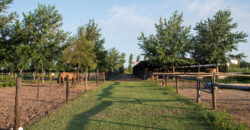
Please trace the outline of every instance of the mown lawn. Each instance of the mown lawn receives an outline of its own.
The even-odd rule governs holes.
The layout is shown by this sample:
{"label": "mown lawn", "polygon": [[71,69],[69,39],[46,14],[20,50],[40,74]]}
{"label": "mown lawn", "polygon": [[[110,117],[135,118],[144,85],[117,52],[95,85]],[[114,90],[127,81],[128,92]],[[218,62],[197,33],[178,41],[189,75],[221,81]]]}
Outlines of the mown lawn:
{"label": "mown lawn", "polygon": [[[58,110],[51,113],[37,122],[26,126],[26,129],[35,129],[33,130],[42,129],[57,129],[59,130],[64,129],[68,130],[87,129],[103,129],[107,130],[114,129],[132,129],[136,130],[141,129],[192,129],[237,128],[244,128],[244,125],[234,125],[228,117],[225,113],[214,113],[205,108],[192,103],[192,101],[172,92],[170,88],[163,89],[153,82],[147,81],[133,81],[129,82],[107,82],[102,84],[100,88],[91,90]],[[224,123],[220,120],[226,121]]]}

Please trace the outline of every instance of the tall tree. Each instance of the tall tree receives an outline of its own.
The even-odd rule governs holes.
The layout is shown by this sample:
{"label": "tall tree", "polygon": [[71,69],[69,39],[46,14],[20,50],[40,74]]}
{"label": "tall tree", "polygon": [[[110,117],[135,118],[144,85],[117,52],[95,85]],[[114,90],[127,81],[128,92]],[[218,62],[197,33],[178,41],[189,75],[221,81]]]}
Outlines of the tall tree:
{"label": "tall tree", "polygon": [[34,59],[33,57],[32,64],[36,66],[37,70],[40,68],[43,74],[45,73],[45,69],[50,69],[51,65],[55,64],[56,60],[62,49],[62,45],[66,39],[67,37],[67,33],[66,33],[61,29],[62,23],[62,17],[59,13],[55,8],[55,6],[46,5],[38,4],[38,8],[33,11],[35,12],[30,12],[27,14],[23,14],[24,20],[23,20],[26,27],[29,30],[30,42],[29,44],[31,44],[35,46],[35,53],[33,53]]}
{"label": "tall tree", "polygon": [[109,79],[110,79],[112,71],[117,70],[119,69],[120,65],[120,55],[118,50],[114,48],[112,48],[108,50],[107,60],[107,64],[109,72]]}
{"label": "tall tree", "polygon": [[237,47],[238,43],[242,42],[246,42],[247,40],[246,41],[247,34],[243,32],[234,31],[237,27],[237,23],[232,23],[233,18],[231,16],[231,11],[227,9],[225,10],[220,10],[212,17],[214,18],[208,18],[207,20],[199,22],[194,29],[195,30],[197,31],[197,35],[193,38],[193,42],[194,50],[192,54],[192,56],[195,60],[197,62],[202,63],[207,61],[210,63],[216,64],[217,68],[217,72],[218,70],[218,65],[221,64],[226,64],[228,60],[227,55],[230,51],[237,50]]}
{"label": "tall tree", "polygon": [[107,69],[107,62],[106,57],[108,52],[105,49],[103,45],[105,41],[104,37],[103,39],[101,33],[101,28],[98,27],[98,24],[95,23],[94,19],[90,19],[88,24],[86,26],[85,36],[87,40],[93,42],[94,44],[94,51],[96,56],[97,62],[97,68],[101,70],[102,71],[106,71]]}
{"label": "tall tree", "polygon": [[2,67],[6,69],[10,67],[10,62],[8,62],[8,61],[10,57],[9,51],[11,47],[10,41],[12,41],[9,39],[11,30],[12,23],[16,18],[17,17],[16,13],[10,13],[8,14],[6,10],[10,7],[8,5],[12,3],[12,0],[1,0],[0,3],[0,68],[2,68]]}
{"label": "tall tree", "polygon": [[86,34],[83,26],[80,26],[78,30],[78,33],[76,37],[73,37],[69,39],[69,44],[65,51],[65,57],[64,57],[66,62],[63,63],[71,63],[77,67],[77,71],[79,74],[79,72],[83,67],[86,71],[86,68],[95,68],[96,66],[96,58],[94,50],[94,46],[93,42],[87,40],[85,34]]}
{"label": "tall tree", "polygon": [[147,37],[142,33],[140,37],[138,38],[140,47],[143,51],[145,56],[149,57],[149,59],[151,62],[160,64],[165,66],[167,65],[171,65],[172,67],[173,72],[175,72],[175,67],[176,65],[190,62],[186,58],[187,53],[189,52],[190,44],[189,45],[190,39],[190,28],[192,27],[186,27],[182,25],[183,21],[183,13],[179,14],[176,10],[168,21],[165,19],[160,18],[159,23],[155,25],[156,31],[156,35],[152,35],[152,34]]}
{"label": "tall tree", "polygon": [[119,63],[119,68],[120,72],[124,72],[125,68],[124,69],[124,65],[126,61],[125,59],[126,55],[125,53],[121,53]]}
{"label": "tall tree", "polygon": [[130,54],[129,58],[129,62],[128,71],[131,72],[132,72],[132,68],[133,60],[133,54]]}
{"label": "tall tree", "polygon": [[140,60],[140,55],[138,55],[136,59],[136,62],[139,62]]}

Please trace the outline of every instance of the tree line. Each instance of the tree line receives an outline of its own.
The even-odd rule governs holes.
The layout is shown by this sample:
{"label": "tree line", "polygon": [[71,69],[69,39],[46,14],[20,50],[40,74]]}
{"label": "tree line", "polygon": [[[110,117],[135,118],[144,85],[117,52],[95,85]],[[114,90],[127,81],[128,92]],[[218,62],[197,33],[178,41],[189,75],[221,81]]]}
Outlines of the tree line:
{"label": "tree line", "polygon": [[175,71],[175,67],[179,65],[196,64],[204,64],[208,63],[216,65],[218,71],[218,65],[226,65],[233,54],[230,54],[233,50],[238,51],[238,44],[243,42],[247,42],[246,38],[247,34],[241,31],[236,31],[238,24],[233,22],[233,18],[231,16],[231,11],[228,9],[217,11],[215,15],[211,18],[207,18],[207,20],[202,20],[196,24],[194,28],[195,34],[190,34],[191,26],[183,26],[183,13],[178,13],[176,10],[169,19],[169,20],[161,18],[157,24],[155,24],[156,34],[151,34],[147,37],[143,32],[138,38],[139,42],[139,46],[143,51],[143,55],[147,57],[153,63],[157,64],[161,66],[166,70],[172,69],[173,73]]}
{"label": "tree line", "polygon": [[12,3],[12,0],[2,0],[0,3],[0,69],[9,72],[17,72],[21,74],[25,71],[46,73],[44,71],[74,71],[79,72],[88,71],[88,72],[97,70],[102,71],[124,71],[125,53],[120,53],[117,49],[113,48],[107,50],[104,47],[105,40],[102,36],[100,27],[95,23],[94,19],[90,19],[88,23],[85,25],[78,27],[77,34],[72,36],[69,32],[64,31],[62,28],[63,20],[62,16],[54,6],[39,4],[37,8],[27,13],[23,13],[23,18],[19,21],[19,16],[14,12],[8,13],[6,10],[8,9],[8,5]]}

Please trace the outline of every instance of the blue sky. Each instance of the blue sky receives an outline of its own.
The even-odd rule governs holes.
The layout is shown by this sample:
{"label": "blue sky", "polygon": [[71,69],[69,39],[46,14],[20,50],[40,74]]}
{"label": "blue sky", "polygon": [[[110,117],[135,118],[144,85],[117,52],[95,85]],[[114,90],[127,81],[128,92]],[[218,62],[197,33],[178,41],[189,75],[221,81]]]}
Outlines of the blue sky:
{"label": "blue sky", "polygon": [[[127,60],[131,52],[136,60],[136,56],[141,54],[142,50],[139,49],[137,37],[143,32],[148,35],[155,33],[154,24],[157,23],[160,17],[169,19],[172,13],[176,10],[184,13],[184,25],[191,25],[192,29],[199,20],[205,20],[209,17],[211,17],[220,9],[225,9],[229,8],[232,12],[232,17],[234,18],[234,22],[238,22],[238,27],[237,31],[243,31],[250,35],[250,1],[248,0],[14,0],[10,7],[10,11],[16,11],[21,17],[23,12],[26,13],[37,8],[38,3],[54,5],[59,12],[63,17],[63,24],[62,28],[66,31],[76,34],[77,29],[80,25],[84,25],[88,23],[89,19],[95,19],[96,23],[102,28],[102,34],[106,41],[105,46],[107,49],[115,47],[121,52],[125,52]],[[233,53],[244,53],[248,56],[247,61],[250,61],[250,38],[248,37],[248,43],[239,43],[239,51]],[[193,35],[196,32],[192,31]]]}

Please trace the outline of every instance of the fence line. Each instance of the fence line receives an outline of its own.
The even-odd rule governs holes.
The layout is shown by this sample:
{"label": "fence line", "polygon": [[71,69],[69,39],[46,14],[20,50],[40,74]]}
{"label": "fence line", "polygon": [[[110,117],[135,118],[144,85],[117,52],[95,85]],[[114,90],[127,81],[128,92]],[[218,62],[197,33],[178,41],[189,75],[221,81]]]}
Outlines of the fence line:
{"label": "fence line", "polygon": [[[164,88],[168,83],[168,78],[170,77],[174,77],[175,79],[176,85],[175,85],[177,95],[179,92],[179,79],[190,80],[196,81],[196,91],[197,89],[196,101],[197,103],[201,103],[201,96],[200,91],[206,92],[211,94],[212,96],[212,103],[213,109],[217,109],[216,100],[216,95],[217,87],[221,88],[234,89],[241,90],[250,91],[250,87],[246,86],[236,85],[224,84],[220,84],[215,82],[216,78],[216,76],[222,76],[218,73],[211,74],[203,73],[165,73],[153,72],[152,75],[152,80],[154,81],[156,75],[156,81],[158,81],[158,76],[162,76],[163,81],[162,81]],[[208,86],[204,89],[201,89],[200,85],[202,84],[200,83],[207,83],[205,82],[210,82],[210,86]],[[233,74],[229,74],[229,76],[249,76],[250,78],[250,75]],[[209,76],[210,80],[203,78],[208,78]],[[224,72],[222,75],[226,75]]]}

